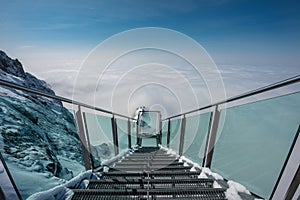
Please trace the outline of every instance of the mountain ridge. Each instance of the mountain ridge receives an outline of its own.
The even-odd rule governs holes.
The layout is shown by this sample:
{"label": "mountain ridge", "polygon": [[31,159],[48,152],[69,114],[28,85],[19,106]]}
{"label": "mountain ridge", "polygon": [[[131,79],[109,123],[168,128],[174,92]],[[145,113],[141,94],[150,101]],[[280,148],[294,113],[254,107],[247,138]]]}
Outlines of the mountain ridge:
{"label": "mountain ridge", "polygon": [[[59,101],[0,85],[0,150],[8,166],[21,195],[24,199],[34,193],[42,190],[46,190],[62,183],[72,178],[85,169],[83,162],[81,144],[77,131],[74,115]],[[46,82],[25,71],[21,63],[18,59],[11,59],[5,52],[0,50],[0,79],[49,94],[54,95],[56,94]],[[31,181],[33,173],[35,178]],[[29,180],[31,185],[27,185]]]}

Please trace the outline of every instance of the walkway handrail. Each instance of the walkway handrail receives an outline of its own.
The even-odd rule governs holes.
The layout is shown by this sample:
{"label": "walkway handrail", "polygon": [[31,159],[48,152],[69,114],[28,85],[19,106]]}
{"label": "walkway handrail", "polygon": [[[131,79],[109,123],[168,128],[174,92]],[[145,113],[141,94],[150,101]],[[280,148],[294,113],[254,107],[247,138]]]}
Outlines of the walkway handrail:
{"label": "walkway handrail", "polygon": [[49,94],[43,92],[38,90],[28,88],[24,86],[14,83],[4,80],[0,79],[0,85],[6,86],[12,88],[19,90],[20,90],[34,94],[49,98],[63,102],[72,104],[90,109],[113,115],[125,118],[135,120],[131,117],[130,117],[117,113],[110,111],[97,107],[93,106],[77,101],[60,96]]}
{"label": "walkway handrail", "polygon": [[254,90],[244,93],[240,95],[235,96],[222,101],[205,106],[191,111],[189,111],[166,118],[161,121],[165,121],[174,118],[189,114],[203,110],[219,105],[226,103],[232,102],[238,100],[251,96],[266,92],[272,90],[276,89],[289,85],[299,82],[300,82],[300,75],[296,75],[296,76],[271,84]]}

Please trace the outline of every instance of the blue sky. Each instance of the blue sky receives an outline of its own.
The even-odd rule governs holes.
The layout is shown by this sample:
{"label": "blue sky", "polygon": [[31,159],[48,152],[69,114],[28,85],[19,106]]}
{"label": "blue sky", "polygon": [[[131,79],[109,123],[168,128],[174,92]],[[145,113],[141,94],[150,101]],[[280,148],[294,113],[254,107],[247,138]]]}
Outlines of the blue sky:
{"label": "blue sky", "polygon": [[173,29],[188,35],[205,47],[213,57],[215,61],[224,64],[245,64],[264,65],[268,64],[283,65],[298,65],[298,60],[300,42],[299,38],[300,32],[300,3],[296,1],[232,1],[228,0],[212,1],[205,0],[191,1],[166,0],[162,1],[135,0],[115,1],[108,0],[102,1],[43,1],[19,1],[11,0],[9,1],[2,1],[0,10],[2,34],[0,42],[3,49],[16,56],[14,52],[19,52],[18,48],[29,48],[61,50],[68,49],[78,50],[92,48],[101,41],[116,33],[138,27],[161,27]]}
{"label": "blue sky", "polygon": [[21,60],[27,70],[51,83],[59,94],[65,96],[67,88],[61,87],[71,87],[65,82],[72,82],[76,73],[84,59],[93,48],[101,42],[113,35],[130,29],[144,27],[161,27],[178,31],[192,38],[204,47],[211,56],[223,74],[225,87],[229,88],[241,81],[241,77],[248,77],[243,85],[236,86],[235,90],[229,91],[229,96],[269,83],[300,73],[300,13],[300,1],[294,1],[222,0],[188,0],[184,1],[174,0],[155,1],[145,0],[126,0],[122,1],[108,0],[83,1],[60,0],[47,1],[43,0],[1,0],[0,15],[0,25],[1,29],[0,48],[13,57]]}

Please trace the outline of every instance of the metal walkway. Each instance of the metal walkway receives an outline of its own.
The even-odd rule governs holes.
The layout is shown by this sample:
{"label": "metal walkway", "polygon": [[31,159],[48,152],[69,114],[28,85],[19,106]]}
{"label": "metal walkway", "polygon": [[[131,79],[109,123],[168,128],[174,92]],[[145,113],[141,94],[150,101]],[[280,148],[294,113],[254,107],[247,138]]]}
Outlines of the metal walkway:
{"label": "metal walkway", "polygon": [[224,193],[226,189],[218,188],[213,188],[213,184],[214,180],[208,178],[206,179],[199,179],[200,169],[190,171],[193,166],[181,162],[174,156],[168,154],[163,150],[156,148],[148,147],[144,147],[130,155],[125,157],[124,159],[111,165],[108,172],[101,172],[101,178],[98,180],[90,180],[88,187],[85,189],[73,190],[74,194],[71,200],[89,200],[112,199],[137,199],[141,200],[164,199],[194,199],[217,200],[227,199],[226,198]]}

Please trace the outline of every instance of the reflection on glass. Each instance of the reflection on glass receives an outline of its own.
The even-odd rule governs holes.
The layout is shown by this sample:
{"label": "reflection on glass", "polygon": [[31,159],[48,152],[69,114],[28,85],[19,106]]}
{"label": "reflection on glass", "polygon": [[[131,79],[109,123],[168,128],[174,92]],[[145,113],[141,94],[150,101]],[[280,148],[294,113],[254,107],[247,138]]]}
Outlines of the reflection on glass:
{"label": "reflection on glass", "polygon": [[99,115],[97,115],[89,113],[85,113],[86,122],[87,130],[89,137],[90,142],[91,152],[93,159],[93,164],[94,168],[96,168],[100,166],[102,161],[107,160],[113,157],[114,155],[114,149],[112,131],[111,119],[112,118]]}
{"label": "reflection on glass", "polygon": [[162,121],[162,139],[161,143],[162,141],[162,146],[166,147],[167,145],[167,141],[168,127],[168,121],[164,121],[163,123]]}
{"label": "reflection on glass", "polygon": [[180,135],[181,133],[181,119],[174,119],[176,120],[171,120],[171,125],[170,142],[170,148],[176,151],[177,152],[179,152]]}
{"label": "reflection on glass", "polygon": [[123,152],[128,149],[128,120],[121,119],[117,119],[117,127],[118,141],[119,153]]}
{"label": "reflection on glass", "polygon": [[212,169],[227,178],[235,180],[245,185],[251,191],[263,197],[268,199],[273,189],[298,128],[300,121],[300,93],[288,95],[267,100],[235,107],[226,110],[226,117],[224,116],[225,112],[221,111],[221,120],[226,120],[223,129],[218,132],[218,137],[214,153],[212,164]]}
{"label": "reflection on glass", "polygon": [[21,195],[24,199],[34,193],[46,190],[63,183],[85,170],[83,163],[81,146],[74,120],[73,114],[63,107],[60,103],[52,101],[43,97],[38,97],[28,94],[28,99],[24,98],[0,97],[0,150]]}
{"label": "reflection on glass", "polygon": [[136,145],[137,143],[137,128],[136,123],[135,121],[131,121],[130,123],[131,131],[131,145],[132,147]]}
{"label": "reflection on glass", "polygon": [[155,112],[143,112],[141,122],[141,131],[143,135],[149,136],[157,134],[159,130],[158,126],[159,124],[159,114]]}
{"label": "reflection on glass", "polygon": [[209,129],[209,125],[211,114],[212,113],[207,113],[203,114],[189,117],[186,118],[186,125],[184,141],[184,146],[183,155],[195,162],[200,164],[201,165],[202,165],[205,149],[207,134]]}
{"label": "reflection on glass", "polygon": [[14,187],[10,179],[7,171],[6,170],[4,161],[0,152],[0,199],[19,199],[17,192],[16,192]]}
{"label": "reflection on glass", "polygon": [[142,113],[140,121],[140,126],[141,134],[138,136],[141,137],[140,144],[138,145],[145,146],[157,146],[157,139],[159,132],[159,126],[160,114],[157,112],[146,111]]}

